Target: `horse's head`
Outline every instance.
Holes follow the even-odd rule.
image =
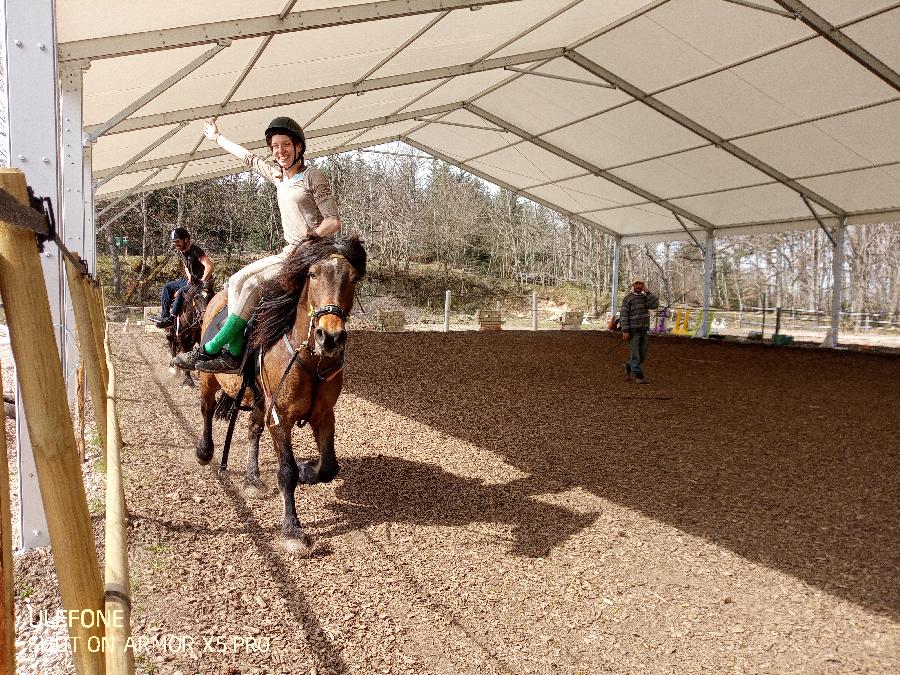
[[[342,253],[335,252],[311,265],[307,275],[306,299],[313,342],[311,347],[316,355],[333,357],[339,355],[345,344],[347,337],[346,322],[352,309],[356,285],[361,276],[360,271],[355,268]]]
[[[263,283],[261,300],[256,317],[256,326],[250,340],[250,347],[266,350],[291,330],[304,331],[307,347],[319,356],[337,356],[341,354],[347,338],[346,323],[352,308],[356,285],[366,272],[366,252],[358,236],[353,236],[333,238],[311,237],[294,248],[282,265],[277,276]]]

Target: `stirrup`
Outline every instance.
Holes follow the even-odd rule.
[[[241,358],[234,356],[224,348],[219,354],[209,357],[197,362],[197,370],[204,373],[225,374],[235,374],[240,372]]]

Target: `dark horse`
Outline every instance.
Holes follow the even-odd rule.
[[[261,350],[262,362],[255,384],[258,395],[245,394],[242,403],[253,406],[249,427],[249,451],[245,482],[249,493],[261,487],[258,459],[260,437],[264,426],[268,427],[278,460],[278,484],[284,500],[283,534],[308,548],[311,544],[296,516],[295,492],[298,481],[310,485],[333,480],[339,470],[334,448],[335,406],[342,388],[344,353],[347,337],[346,322],[352,308],[356,285],[365,273],[366,253],[359,239],[354,237],[334,239],[313,237],[294,247],[276,278],[262,284],[262,298],[256,314],[248,348]],[[212,424],[218,390],[231,399],[237,396],[242,376],[200,373],[200,394],[204,428],[196,449],[196,457],[201,464],[208,464],[213,456]],[[311,428],[318,448],[319,458],[298,464],[292,449],[291,430],[307,422]],[[227,301],[223,291],[210,302],[204,325],[210,321]]]
[[[190,283],[179,292],[183,294],[183,300],[181,308],[172,325],[166,329],[166,336],[172,357],[181,352],[189,351],[201,340],[201,327],[207,305],[212,294],[212,281],[204,283]],[[188,386],[195,386],[189,370],[184,372],[182,384]]]

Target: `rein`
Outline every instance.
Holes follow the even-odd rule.
[[[340,356],[336,362],[324,370],[320,370],[322,357],[317,357],[318,361],[315,368],[302,359],[302,355],[304,351],[311,356],[316,356],[310,346],[313,340],[313,335],[317,322],[322,316],[333,315],[340,317],[345,323],[349,318],[349,313],[344,311],[340,306],[331,304],[315,309],[310,305],[308,313],[309,321],[306,340],[298,349],[293,345],[287,333],[282,338],[286,348],[291,357],[272,396],[264,421],[264,425],[268,426],[274,414],[277,425],[279,423],[275,403],[294,364],[298,362],[311,379],[312,389],[309,410],[300,420],[298,425],[301,429],[308,421],[312,413],[319,384],[333,379],[344,367],[346,351],[343,347]],[[260,371],[262,371],[262,354],[260,354]]]

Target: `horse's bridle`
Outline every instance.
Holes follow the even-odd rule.
[[[308,351],[312,352],[312,348],[309,346],[312,339],[313,332],[319,319],[323,316],[328,315],[333,315],[337,316],[346,322],[349,317],[349,313],[344,311],[341,307],[337,305],[330,304],[314,310],[311,305],[308,314],[310,319],[307,336],[304,346]]]
[[[272,396],[268,411],[264,420],[264,425],[268,426],[275,407],[275,402],[295,362],[299,362],[304,371],[310,376],[312,385],[311,397],[309,410],[299,422],[300,427],[305,425],[312,413],[318,386],[322,382],[327,382],[334,378],[343,368],[345,360],[346,350],[342,348],[339,359],[331,366],[323,371],[319,370],[321,359],[314,369],[302,359],[301,355],[304,350],[311,355],[315,355],[312,348],[313,334],[319,320],[322,316],[331,315],[337,316],[345,322],[349,319],[349,313],[338,305],[329,304],[319,308],[315,308],[310,304],[308,313],[309,321],[306,339],[299,350],[293,345],[287,333],[282,338],[286,348],[291,357]],[[263,355],[260,351],[259,360],[259,368],[262,373],[262,361]],[[329,257],[345,258],[339,254],[333,254]]]

